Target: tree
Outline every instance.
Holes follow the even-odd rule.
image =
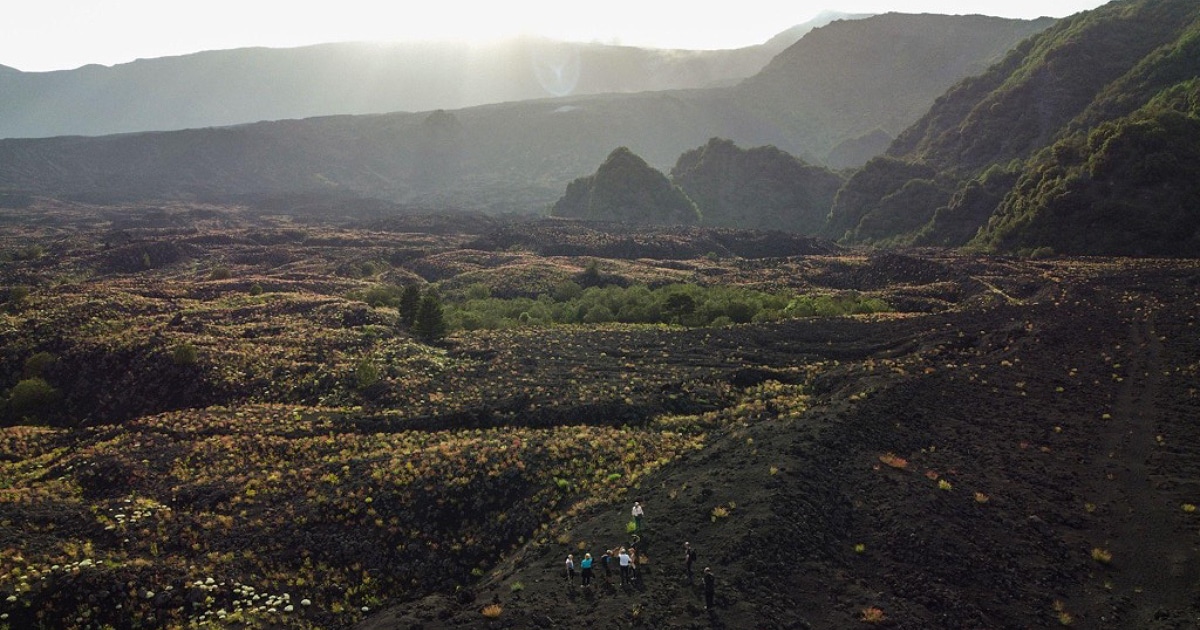
[[[682,324],[685,317],[691,315],[696,310],[696,301],[692,296],[685,293],[676,293],[669,296],[665,301],[663,308],[664,313],[669,315],[675,318],[676,322]]]
[[[413,324],[412,331],[417,338],[425,342],[437,341],[445,336],[447,329],[442,306],[440,300],[434,292],[429,292],[420,299]]]
[[[404,289],[401,295],[398,307],[400,323],[407,327],[412,327],[417,316],[421,300],[420,289],[416,284],[408,284]]]

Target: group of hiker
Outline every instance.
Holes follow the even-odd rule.
[[[643,560],[634,546],[629,546],[606,550],[599,560],[605,583],[611,583],[615,564],[620,576],[620,584],[624,587],[640,583],[638,572],[639,561]],[[578,565],[580,571],[582,587],[589,587],[595,579],[594,559],[590,553],[585,553]],[[706,610],[714,609],[715,587],[715,578],[710,567],[704,567],[703,578],[706,606]],[[685,573],[689,584],[694,583],[694,565],[697,558],[697,552],[689,542],[685,542],[683,557]],[[631,511],[633,522],[633,533],[640,533],[643,529],[644,510],[639,501],[635,501]],[[565,561],[565,575],[568,582],[574,584],[576,569],[575,554],[568,554]]]

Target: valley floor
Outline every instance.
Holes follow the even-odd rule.
[[[7,427],[0,427],[0,628],[334,628],[564,627],[728,628],[1192,628],[1200,621],[1200,334],[1200,264],[1181,260],[1067,259],[1035,261],[934,251],[853,251],[787,234],[687,228],[650,230],[562,221],[511,222],[470,215],[348,218],[339,223],[225,207],[114,208],[50,201],[33,213],[0,216],[0,388]],[[475,295],[565,303],[548,295],[579,280],[633,287],[739,288],[739,300],[767,294],[885,302],[890,312],[845,316],[768,317],[737,325],[624,324],[534,325],[451,331],[447,339],[424,343],[385,298],[414,283],[461,308]],[[602,579],[586,589],[563,578],[563,560],[635,545],[641,579],[629,588]],[[682,572],[685,541],[715,576],[715,609],[705,612],[703,587]],[[645,505],[645,531],[627,530],[634,500]]]
[[[647,509],[648,532],[634,540],[626,533],[629,501],[606,506],[573,520],[560,540],[525,546],[499,564],[464,603],[438,596],[396,608],[361,625],[366,629],[481,625],[481,610],[494,600],[503,609],[489,627],[817,628],[878,627],[901,628],[1186,628],[1200,623],[1197,492],[1200,487],[1200,439],[1196,278],[1191,263],[1084,261],[1043,266],[1053,292],[981,308],[826,329],[823,322],[802,322],[761,341],[764,364],[832,362],[809,383],[811,398],[803,414],[766,412],[729,428],[709,446],[647,477],[633,494]],[[605,581],[586,589],[563,580],[562,559],[633,543],[647,559],[633,588]],[[683,542],[699,549],[698,566],[710,566],[716,576],[716,609],[706,613],[699,579],[689,584],[683,570]],[[846,352],[851,338],[859,353]]]

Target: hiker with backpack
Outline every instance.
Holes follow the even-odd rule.
[[[689,584],[693,582],[694,578],[693,571],[693,566],[697,556],[695,549],[691,547],[689,542],[685,542],[684,548],[685,552],[685,570]]]

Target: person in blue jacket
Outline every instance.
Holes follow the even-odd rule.
[[[581,568],[582,582],[582,586],[585,587],[589,586],[592,581],[593,573],[593,560],[590,553],[586,553],[580,564]]]

